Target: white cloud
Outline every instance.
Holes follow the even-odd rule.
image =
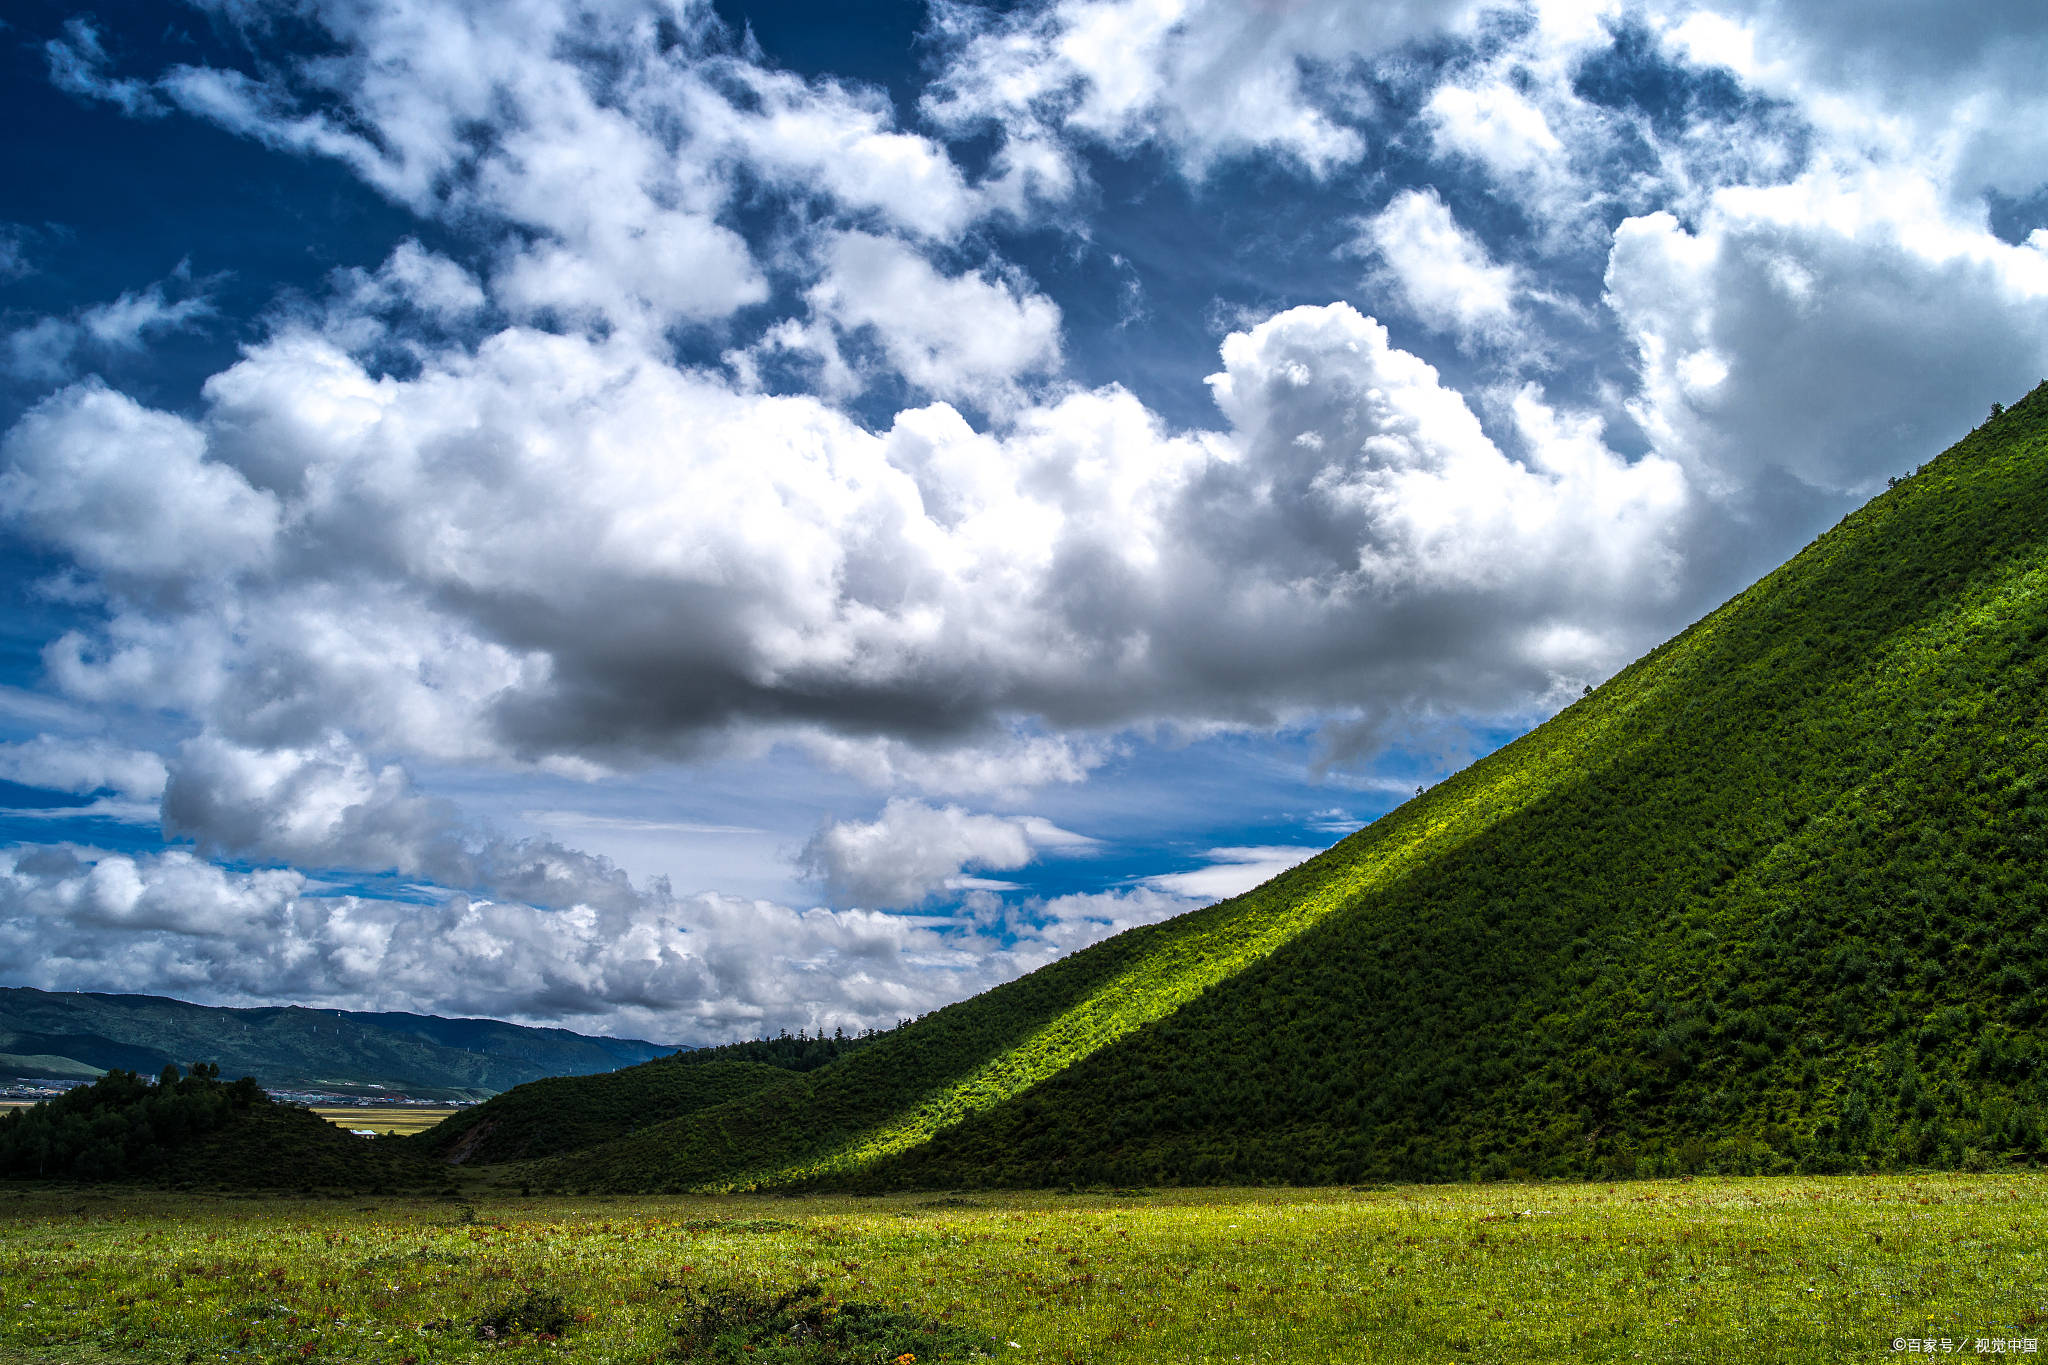
[[[1439,148],[1468,156],[1484,165],[1499,180],[1510,183],[1523,179],[1551,180],[1559,176],[1568,157],[1567,149],[1557,136],[1541,106],[1508,81],[1496,80],[1474,85],[1447,83],[1436,87],[1424,108]]]
[[[107,820],[120,823],[156,827],[159,822],[160,808],[157,802],[109,796],[102,796],[78,806],[14,807],[0,810],[0,815],[18,821],[38,821],[52,823],[79,820]]]
[[[49,398],[30,411],[0,443],[0,517],[68,554],[80,567],[116,582],[147,582],[165,590],[255,567],[269,556],[279,526],[276,501],[249,486],[230,469],[206,459],[204,436],[184,420],[148,409],[97,383],[84,383]]]
[[[615,830],[636,833],[662,833],[692,835],[759,835],[769,833],[764,829],[748,826],[616,816],[568,810],[534,810],[522,812],[522,817],[533,824],[580,829]]]
[[[414,792],[406,775],[395,765],[375,766],[338,736],[312,749],[256,750],[205,733],[181,745],[165,791],[164,822],[169,836],[195,838],[208,850],[316,867],[349,867],[422,876],[431,864],[444,880],[461,884],[446,864],[457,850],[443,848],[455,834],[453,809]]]
[[[310,867],[392,872],[448,888],[545,907],[596,906],[630,912],[643,898],[610,861],[546,840],[514,840],[465,820],[451,803],[422,794],[398,764],[379,765],[338,735],[304,748],[254,749],[207,733],[182,744],[171,766],[163,798],[163,827],[169,837],[194,839],[204,852]]]
[[[1808,152],[1809,126],[1802,110],[1773,103],[1755,91],[1738,91],[1734,100],[1696,69],[1672,72],[1658,83],[1659,94],[1639,99],[1598,95],[1600,63],[1644,61],[1628,35],[1670,21],[1656,6],[1563,2],[1531,6],[1530,22],[1447,69],[1424,100],[1418,121],[1439,160],[1484,173],[1493,197],[1507,201],[1529,220],[1528,242],[1569,272],[1582,252],[1600,250],[1618,218],[1662,209],[1690,216],[1718,186],[1777,182],[1796,172]]]
[[[13,225],[0,224],[0,281],[7,281],[33,273],[24,244],[25,230]]]
[[[850,210],[874,214],[888,224],[924,237],[946,240],[956,237],[987,210],[984,192],[969,186],[942,143],[894,128],[894,115],[885,93],[825,80],[806,82],[793,75],[731,60],[714,68],[749,96],[741,105],[701,87],[693,104],[700,139],[724,155],[742,159],[752,170],[790,188],[816,194]]]
[[[401,240],[376,273],[354,270],[345,273],[339,306],[343,316],[406,305],[438,320],[453,321],[470,317],[484,308],[488,299],[474,276],[456,262],[423,248],[416,239]]]
[[[1115,754],[1115,744],[1084,736],[992,732],[976,735],[972,744],[927,746],[892,736],[849,736],[813,728],[787,736],[787,742],[837,771],[848,773],[879,791],[908,787],[940,796],[990,796],[1016,801],[1047,785],[1079,783]]]
[[[1402,191],[1377,215],[1363,223],[1360,246],[1383,262],[1384,273],[1378,277],[1391,285],[1398,300],[1409,313],[1435,329],[1458,334],[1467,344],[1508,342],[1514,328],[1517,300],[1524,288],[1515,267],[1494,263],[1482,241],[1461,227],[1433,189]]]
[[[178,706],[241,745],[303,749],[337,728],[380,751],[602,765],[758,740],[795,742],[853,767],[951,789],[1072,779],[1100,760],[1100,733],[1155,720],[1259,725],[1324,707],[1515,704],[1556,677],[1609,667],[1637,642],[1626,621],[1667,601],[1684,486],[1668,462],[1620,460],[1570,413],[1523,423],[1524,461],[1498,450],[1458,395],[1368,319],[1339,306],[1293,310],[1227,340],[1213,388],[1229,430],[1173,437],[1130,394],[1111,388],[1017,410],[1005,435],[977,433],[945,405],[909,411],[875,435],[810,399],[741,394],[648,357],[633,344],[505,330],[471,350],[430,354],[414,379],[371,378],[345,353],[305,333],[279,336],[209,383],[207,410],[187,421],[88,386],[57,395],[8,435],[0,501],[18,526],[71,555],[118,595],[107,627],[56,641],[47,661],[74,696]]]
[[[105,790],[137,801],[152,801],[161,795],[167,777],[164,763],[156,753],[116,745],[104,740],[68,738],[45,733],[27,741],[0,744],[0,777],[26,786],[83,795]]]
[[[511,311],[652,333],[675,323],[718,318],[765,297],[766,284],[746,242],[716,219],[730,191],[723,171],[694,150],[673,117],[701,85],[686,67],[668,62],[657,40],[658,12],[653,6],[566,3],[525,5],[514,11],[456,4],[317,5],[311,14],[343,47],[342,57],[301,62],[262,82],[232,69],[177,68],[160,85],[185,110],[281,149],[340,158],[376,187],[424,215],[512,226],[492,285],[500,302]],[[587,80],[574,55],[593,59],[601,48],[614,69],[608,82]],[[702,19],[686,16],[684,37],[702,37]],[[347,113],[338,119],[319,109],[336,101]]]
[[[984,879],[964,878],[967,871],[1008,871],[1030,864],[1046,849],[1085,850],[1096,842],[1037,817],[970,813],[956,806],[937,807],[899,797],[888,802],[877,819],[869,822],[830,821],[813,836],[800,855],[801,866],[835,893],[869,905],[888,907],[917,905],[946,889],[996,889]]]
[[[1006,910],[998,918],[1033,941],[1045,943],[1064,955],[1131,928],[1158,923],[1200,907],[1204,902],[1198,897],[1189,897],[1145,885],[1108,892],[1075,894],[1032,900]]]
[[[0,684],[0,715],[33,726],[50,726],[77,729],[90,727],[94,721],[93,713],[87,708],[51,695]]]
[[[920,391],[948,401],[970,401],[985,407],[1008,407],[1018,401],[1020,380],[1057,369],[1060,361],[1060,311],[1047,297],[1022,290],[1016,283],[973,273],[945,277],[912,248],[888,239],[852,232],[835,235],[825,249],[825,274],[806,296],[816,316],[842,334],[872,333],[893,369]],[[831,360],[839,355],[836,343],[821,352]]]
[[[725,219],[737,196],[762,187],[817,206],[846,224],[875,226],[949,242],[990,211],[1018,211],[1017,166],[1006,164],[989,185],[970,186],[942,142],[897,128],[885,93],[827,79],[806,81],[733,55],[711,7],[622,0],[569,0],[504,7],[385,0],[371,4],[315,3],[306,13],[336,41],[339,54],[270,65],[261,78],[228,68],[175,67],[152,88],[187,112],[284,151],[335,158],[413,211],[470,229],[494,230],[500,245],[488,285],[493,301],[518,318],[657,338],[670,326],[717,321],[769,297],[769,268]],[[446,279],[411,282],[445,298]]]
[[[1341,807],[1330,807],[1312,813],[1306,823],[1309,828],[1321,833],[1347,835],[1363,827],[1366,822],[1353,816],[1350,812]],[[1381,779],[1385,790],[1392,792],[1405,793],[1407,784],[1396,779]],[[1369,782],[1368,789],[1376,789]]]
[[[44,317],[27,326],[16,329],[6,336],[5,369],[8,374],[20,380],[45,383],[59,382],[71,376],[71,358],[83,338],[82,329],[72,320],[56,317]]]
[[[1203,903],[1228,899],[1256,887],[1324,850],[1311,846],[1250,846],[1212,848],[1203,853],[1208,865],[1187,871],[1153,875],[1143,879],[1144,887]]]
[[[112,61],[96,28],[88,18],[74,17],[65,23],[62,37],[44,43],[44,54],[51,82],[59,89],[84,98],[113,103],[131,116],[158,116],[165,112],[164,105],[147,83],[133,78],[114,77],[110,72]]]
[[[47,316],[6,336],[5,370],[21,380],[44,383],[59,382],[77,373],[80,354],[134,354],[160,336],[187,329],[215,314],[213,302],[203,291],[173,300],[167,295],[167,282],[160,281],[142,290],[125,292],[113,301],[80,309],[68,316]],[[190,287],[189,271],[182,263],[170,279],[182,287]]]
[[[1219,158],[1271,151],[1320,177],[1356,160],[1365,146],[1359,133],[1311,91],[1315,76],[1346,76],[1350,63],[1387,53],[1425,34],[1462,25],[1479,6],[1459,0],[1364,6],[1333,0],[1281,5],[1245,5],[1226,0],[1059,0],[998,15],[963,3],[936,6],[936,29],[949,49],[947,63],[923,103],[928,116],[950,130],[996,127],[1023,156],[1042,158],[1059,140],[1081,139],[1123,149],[1150,142],[1161,144],[1198,176]],[[1071,170],[1042,176],[1048,188],[1073,182]]]
[[[883,1027],[1019,975],[1174,900],[1134,893],[1118,912],[1055,906],[1008,941],[941,921],[867,911],[795,910],[769,902],[710,895],[675,897],[658,888],[633,900],[547,908],[458,894],[416,903],[317,893],[302,873],[284,870],[231,872],[179,851],[136,857],[48,845],[0,851],[0,968],[11,981],[52,989],[145,989],[218,1004],[290,1003],[504,1018],[691,1043],[760,1035],[784,1028]]]
[[[1829,492],[1867,493],[1887,475],[1911,468],[1978,422],[1989,403],[2023,393],[2048,370],[2048,255],[2029,246],[2007,246],[1949,209],[1936,185],[1910,172],[1840,171],[1824,166],[1780,187],[1721,189],[1691,231],[1667,213],[1632,219],[1617,229],[1607,273],[1608,300],[1638,351],[1642,387],[1632,409],[1659,449],[1686,464],[1703,484],[1732,499],[1784,475]]]
[[[1669,3],[1660,6],[1670,50],[1695,62],[1728,67],[1754,88],[1794,103],[1837,145],[1882,158],[1900,158],[1939,166],[1948,188],[1959,200],[1973,199],[1988,188],[2022,196],[2048,182],[2048,99],[2038,75],[2048,57],[2048,13],[2024,0],[1968,0],[1939,6],[1896,0],[1785,5],[1769,0],[1716,0],[1715,4]]]
[[[157,284],[146,290],[125,293],[113,302],[86,309],[78,321],[86,335],[107,348],[137,351],[151,335],[183,329],[196,319],[210,316],[214,311],[211,301],[202,296],[189,297],[172,302],[166,299],[162,284]]]

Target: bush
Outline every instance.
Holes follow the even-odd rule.
[[[477,1321],[474,1330],[478,1340],[501,1340],[525,1334],[559,1338],[576,1320],[576,1315],[558,1293],[531,1291],[506,1303]]]
[[[889,1365],[908,1356],[920,1363],[977,1359],[993,1355],[994,1338],[941,1321],[874,1305],[831,1302],[816,1283],[806,1283],[772,1297],[764,1291],[735,1287],[685,1292],[685,1308],[672,1360],[730,1365],[826,1365]]]

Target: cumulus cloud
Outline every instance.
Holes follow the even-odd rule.
[[[519,230],[505,238],[492,286],[503,305],[514,311],[648,332],[681,322],[717,318],[765,297],[767,285],[744,239],[717,219],[730,189],[716,164],[685,153],[686,134],[670,115],[696,92],[692,78],[665,60],[654,6],[565,4],[524,6],[514,13],[459,5],[324,5],[309,11],[347,54],[339,59],[299,62],[258,79],[233,69],[176,67],[159,84],[186,111],[281,149],[340,159],[381,190],[426,216],[479,218]],[[595,58],[611,61],[617,80],[585,81],[573,53]],[[688,15],[679,39],[695,45],[707,35],[703,15]]]
[[[1432,92],[1423,111],[1439,147],[1475,159],[1502,181],[1556,181],[1564,172],[1570,153],[1553,129],[1548,115],[1534,99],[1508,81],[1496,79],[1465,83],[1445,82]]]
[[[1836,493],[1867,493],[1889,474],[1909,469],[1980,419],[1989,402],[2023,392],[2048,372],[2048,253],[2030,244],[2009,246],[1952,213],[1933,184],[1908,172],[1841,174],[1824,167],[1783,186],[1719,190],[1694,228],[1661,213],[1628,220],[1616,231],[1606,277],[1608,302],[1637,348],[1642,386],[1632,409],[1660,450],[1688,465],[1699,481],[1733,497],[1787,475],[1803,484]]]
[[[238,745],[209,732],[184,743],[171,763],[161,805],[165,835],[192,840],[206,853],[309,867],[396,873],[442,887],[550,908],[597,906],[628,914],[643,899],[624,874],[607,860],[548,840],[515,840],[465,820],[451,803],[420,793],[399,764],[377,764],[338,735],[303,749],[259,749]]]
[[[558,909],[460,894],[419,903],[318,894],[303,873],[289,870],[228,871],[180,850],[140,857],[50,846],[0,850],[0,967],[11,981],[52,989],[143,989],[224,1005],[278,1002],[490,1016],[692,1043],[756,1036],[783,1028],[880,1027],[978,992],[1184,901],[1140,893],[1082,906],[1056,903],[1001,934],[866,910],[805,910],[715,895],[675,897],[658,887],[631,903],[581,903]]]
[[[167,768],[156,753],[121,746],[98,738],[69,738],[45,733],[25,742],[0,743],[0,777],[25,786],[82,795],[108,791],[135,801],[155,801],[163,792]]]
[[[2019,197],[2048,182],[2048,101],[2037,74],[2048,57],[2048,14],[2023,0],[1972,0],[1938,7],[1907,0],[1786,5],[1764,0],[1661,4],[1669,48],[1697,63],[1727,67],[1756,89],[1793,102],[1829,136],[1859,151],[1938,164],[1957,197],[1973,198],[1989,188]]]
[[[1484,243],[1459,224],[1433,188],[1402,191],[1377,215],[1363,222],[1359,248],[1377,257],[1384,269],[1381,275],[1406,311],[1431,327],[1456,334],[1469,344],[1507,341],[1516,317],[1517,298],[1524,288],[1516,268],[1493,261]]]
[[[466,4],[311,4],[305,17],[326,30],[338,54],[269,64],[258,74],[225,67],[175,66],[135,92],[281,150],[336,159],[415,212],[464,227],[495,226],[499,245],[487,285],[494,301],[519,318],[656,337],[672,326],[716,321],[768,298],[774,260],[762,260],[726,219],[736,199],[761,188],[814,205],[849,225],[872,225],[934,241],[951,241],[986,214],[1020,208],[1014,158],[987,184],[971,185],[943,143],[898,127],[885,92],[824,78],[805,80],[747,59],[709,5],[668,5],[639,0],[562,0],[507,9]],[[66,71],[98,72],[104,57],[75,38]]]
[[[633,345],[509,329],[475,349],[436,354],[414,379],[372,378],[332,344],[306,334],[281,335],[208,384],[209,407],[187,420],[88,386],[58,394],[8,436],[0,505],[23,528],[99,573],[118,597],[107,627],[55,642],[52,674],[78,696],[180,704],[238,744],[303,748],[338,728],[375,748],[436,756],[604,764],[769,736],[874,757],[874,740],[936,752],[987,745],[1014,751],[1019,723],[1053,736],[1155,722],[1263,724],[1317,708],[1420,703],[1495,708],[1613,663],[1636,642],[1621,619],[1664,601],[1685,489],[1674,465],[1607,453],[1580,419],[1522,405],[1523,459],[1497,448],[1460,397],[1369,319],[1339,305],[1293,310],[1227,339],[1212,387],[1229,429],[1173,436],[1128,392],[1105,388],[1018,411],[1006,434],[979,433],[944,404],[908,411],[874,434],[810,398],[744,394],[649,358]],[[1087,752],[1054,738],[1025,744],[1041,771],[1086,771]]]
[[[894,370],[916,389],[940,399],[973,402],[985,408],[1012,406],[1019,398],[1019,380],[1056,369],[1060,359],[1060,310],[1047,297],[1020,289],[1015,282],[972,272],[946,277],[914,250],[890,239],[850,232],[835,235],[825,250],[825,275],[806,295],[816,318],[839,334],[871,333]],[[839,360],[837,339],[813,343],[829,361]]]
[[[67,554],[82,568],[145,594],[177,590],[195,580],[252,568],[268,557],[279,524],[276,502],[207,455],[205,438],[186,421],[142,406],[95,381],[71,387],[34,408],[0,441],[0,517]]]
[[[456,321],[471,317],[486,307],[488,297],[474,276],[458,263],[423,248],[416,239],[405,239],[394,248],[382,266],[374,272],[355,269],[344,272],[337,291],[336,316],[343,320],[396,308],[410,308],[436,321]]]
[[[1033,816],[1001,816],[968,812],[956,806],[938,807],[899,797],[888,802],[878,818],[870,822],[830,821],[812,837],[800,854],[800,865],[835,894],[872,906],[897,907],[916,905],[945,890],[958,890],[988,883],[962,876],[971,871],[1001,871],[1022,868],[1048,849],[1072,851],[1090,848],[1095,841]]]
[[[1462,26],[1479,7],[1464,0],[1419,0],[1409,4],[1361,6],[1332,0],[1283,5],[1245,5],[1223,0],[1060,0],[1001,13],[955,2],[935,6],[935,30],[948,50],[946,65],[923,101],[927,115],[953,131],[996,128],[1026,157],[1044,157],[1068,140],[1125,149],[1148,143],[1160,145],[1198,175],[1220,158],[1270,150],[1315,175],[1325,175],[1358,159],[1365,147],[1360,132],[1312,91],[1318,76],[1341,80],[1361,60],[1387,53],[1425,34]],[[1071,171],[1043,176],[1046,185],[1071,183]]]

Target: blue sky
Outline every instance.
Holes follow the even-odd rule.
[[[1738,588],[2048,372],[2048,24],[2036,5],[1655,0],[1358,6],[1336,0],[1051,0],[1019,5],[219,0],[170,6],[16,5],[0,34],[10,128],[0,158],[0,974],[11,984],[487,1015],[695,1043],[786,1028],[882,1025],[993,985],[1092,941],[1244,889],[1517,734]]]

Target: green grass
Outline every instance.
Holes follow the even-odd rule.
[[[1890,1176],[1334,1189],[1225,1190],[1083,1195],[626,1197],[586,1200],[293,1201],[56,1191],[0,1196],[0,1358],[61,1362],[528,1361],[652,1362],[683,1359],[677,1340],[711,1302],[760,1302],[812,1283],[815,1304],[861,1304],[870,1322],[935,1324],[948,1342],[995,1340],[1000,1359],[1037,1363],[1492,1361],[1834,1361],[1890,1359],[1894,1337],[1947,1337],[1972,1354],[1976,1339],[2048,1337],[2043,1240],[2048,1184],[1993,1176]],[[484,1340],[480,1323],[560,1322],[559,1340],[516,1329]]]

